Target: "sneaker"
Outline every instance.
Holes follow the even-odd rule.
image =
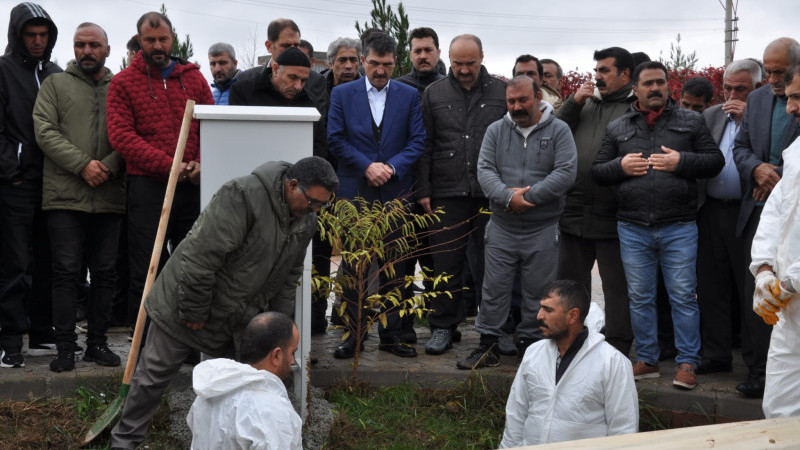
[[[57,372],[72,371],[75,366],[75,352],[70,348],[62,350],[59,350],[57,356],[50,364],[50,371]]]
[[[452,348],[452,344],[451,331],[448,329],[434,329],[430,339],[425,346],[425,353],[433,355],[438,355],[444,353],[447,349]]]
[[[677,387],[689,390],[695,388],[697,384],[696,379],[695,368],[691,364],[685,363],[681,363],[678,367],[674,381],[673,380],[673,385]]]
[[[28,349],[26,353],[29,356],[55,356],[58,352],[54,343],[29,343]]]
[[[0,355],[0,367],[7,368],[20,368],[25,367],[24,359],[22,355],[21,350],[13,353],[7,353],[4,349]]]
[[[457,362],[457,368],[464,370],[471,370],[486,367],[497,367],[500,363],[499,357],[496,349],[497,345],[495,344],[482,345],[477,348],[466,358]]]
[[[513,356],[518,354],[518,348],[514,343],[512,337],[508,334],[502,334],[498,339],[498,350],[500,354]]]
[[[104,366],[119,366],[121,363],[120,357],[112,352],[105,343],[88,346],[83,356],[83,360],[89,362],[94,362],[99,365]]]
[[[633,368],[634,380],[638,380],[652,378],[659,378],[660,376],[659,369],[658,365],[651,365],[646,363],[642,361],[638,361],[631,367]]]
[[[83,347],[79,346],[76,342],[72,342],[72,347],[73,353],[77,356],[78,356],[83,353]]]

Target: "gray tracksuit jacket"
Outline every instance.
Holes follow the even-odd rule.
[[[577,170],[577,151],[570,129],[564,122],[553,116],[551,106],[542,101],[540,108],[544,113],[527,138],[508,114],[490,125],[485,134],[478,162],[478,180],[486,196],[490,201],[493,223],[512,232],[527,232],[557,221],[564,207],[565,195],[575,181]],[[512,213],[505,210],[512,196],[511,187],[528,187],[532,187],[523,197],[537,206],[521,214]]]

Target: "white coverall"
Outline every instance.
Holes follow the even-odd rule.
[[[257,370],[249,365],[239,363],[229,359],[220,358],[202,362],[195,367],[193,374],[193,387],[197,396],[187,417],[187,422],[193,434],[192,450],[209,449],[272,449],[277,450],[302,449],[302,420],[292,406],[283,382],[275,375],[265,370]]]
[[[630,361],[605,341],[602,335],[590,330],[588,337],[556,385],[556,361],[559,353],[555,341],[549,339],[540,341],[529,347],[521,363],[512,386],[506,408],[506,424],[500,448],[505,448],[624,434],[637,432],[639,419],[638,397]]]
[[[762,212],[751,250],[752,262],[749,269],[755,275],[759,267],[765,264],[771,265],[777,279],[789,283],[798,291],[800,284],[800,138],[783,151],[783,177],[777,184],[768,198]],[[772,331],[766,369],[766,381],[763,402],[763,411],[766,418],[795,416],[800,414],[800,301],[794,297],[778,315],[780,319]]]

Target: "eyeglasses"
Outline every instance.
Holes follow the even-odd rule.
[[[323,201],[314,199],[308,196],[305,191],[301,189],[301,193],[303,194],[306,199],[308,203],[308,207],[312,209],[326,209],[332,206],[333,195],[329,201]]]

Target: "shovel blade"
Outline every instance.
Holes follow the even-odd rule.
[[[109,405],[100,417],[95,422],[89,430],[84,438],[83,445],[86,445],[98,436],[105,430],[117,422],[120,417],[130,385],[123,384],[120,389],[120,395],[113,401]]]

